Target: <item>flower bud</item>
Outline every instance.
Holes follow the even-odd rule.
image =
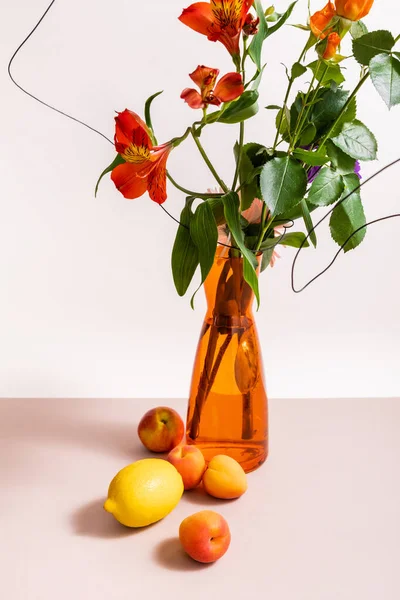
[[[341,41],[341,39],[339,35],[335,32],[333,32],[328,35],[326,48],[323,57],[325,60],[329,60],[335,56],[338,47]]]
[[[357,21],[361,19],[366,16],[369,12],[372,6],[374,0],[336,0],[336,11],[337,15],[343,17],[352,21]]]
[[[335,6],[329,1],[327,5],[320,11],[317,11],[310,19],[310,27],[314,35],[321,40],[327,36],[329,32],[328,26],[331,21],[336,14]]]

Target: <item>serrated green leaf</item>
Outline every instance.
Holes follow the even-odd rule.
[[[303,198],[301,201],[300,205],[304,223],[310,240],[316,249],[317,244],[317,240],[316,233],[314,228],[312,219],[307,201]]]
[[[124,163],[125,161],[120,154],[117,154],[117,155],[114,160],[101,174],[96,184],[95,189],[95,197],[96,197],[98,190],[98,189],[100,182],[104,175],[110,172],[116,167],[119,165]]]
[[[353,39],[357,39],[362,36],[368,33],[368,29],[362,21],[353,21],[350,29],[350,33]]]
[[[245,281],[247,282],[253,291],[256,297],[258,306],[260,302],[258,280],[256,270],[258,266],[257,260],[255,256],[245,245],[243,231],[241,227],[239,209],[240,211],[240,203],[238,195],[234,192],[230,192],[223,197],[225,215],[226,221],[234,239],[241,251],[243,256],[243,273]]]
[[[163,90],[154,94],[147,99],[145,103],[145,108],[144,112],[145,116],[145,121],[150,131],[153,144],[155,145],[157,144],[157,140],[154,134],[153,129],[151,117],[151,105],[154,99],[164,92],[163,91]]]
[[[199,264],[199,255],[197,246],[194,243],[190,234],[190,226],[193,215],[191,208],[194,200],[195,199],[191,197],[186,199],[186,204],[181,213],[180,221],[172,252],[172,257],[171,262],[173,277],[176,289],[179,295],[182,296],[186,293],[188,287]]]
[[[355,120],[351,123],[345,123],[340,134],[337,136],[332,138],[332,142],[344,152],[353,158],[367,161],[376,159],[377,151],[377,143],[374,136],[364,124],[357,120]]]
[[[332,129],[331,136],[333,137],[339,134],[342,129],[344,124],[352,122],[356,119],[357,109],[356,97],[354,96],[350,101],[347,106],[345,110],[336,123],[333,130]]]
[[[352,236],[344,247],[344,252],[354,249],[362,242],[365,236],[366,232],[365,228],[352,235],[357,229],[366,225],[366,220],[358,188],[351,196],[335,207],[330,219],[330,228],[332,237],[337,244],[341,247],[351,235]],[[351,191],[356,189],[359,185],[359,180],[356,174],[344,176],[345,185],[345,189],[342,197],[346,197]]]
[[[388,107],[389,109],[393,106],[400,103],[400,61],[393,56],[385,54],[380,54],[371,59],[370,64],[370,74],[372,82],[375,88]]]
[[[312,184],[308,196],[308,201],[318,206],[327,206],[337,201],[341,196],[344,189],[344,182],[342,176],[336,171],[326,166],[325,168],[321,169]]]
[[[354,173],[355,165],[355,159],[351,157],[346,154],[329,139],[326,144],[326,151],[329,157],[334,168],[341,174],[349,174]]]
[[[307,177],[304,169],[296,159],[287,156],[274,158],[266,163],[263,168],[260,177],[260,187],[262,196],[268,207],[272,215],[278,215],[289,210],[298,204],[303,197],[307,186]]]
[[[338,85],[344,82],[345,79],[338,64],[329,63],[328,65],[323,61],[315,61],[306,66],[311,69],[315,77],[322,85],[326,84],[330,81],[334,81]]]
[[[325,88],[319,92],[318,96],[319,102],[314,105],[312,109],[310,118],[320,133],[324,131],[333,123],[340,113],[344,106],[349,96],[349,92],[339,88],[335,91],[329,88]]]
[[[260,20],[257,34],[253,38],[248,48],[248,53],[251,58],[256,65],[258,70],[261,70],[261,61],[262,47],[265,40],[267,36],[268,30],[268,26],[265,18],[264,11],[262,5],[261,0],[255,0],[253,5],[256,11],[257,15]]]
[[[292,67],[291,72],[291,79],[293,80],[303,75],[307,70],[305,66],[298,62],[295,62]]]
[[[293,157],[298,159],[311,166],[321,166],[325,164],[329,160],[328,156],[327,156],[322,153],[315,152],[304,150],[300,148],[296,148],[293,152]]]
[[[201,283],[199,287],[203,284],[213,264],[218,240],[218,230],[214,216],[210,206],[206,201],[198,206],[193,216],[190,221],[190,235],[198,250],[198,256],[200,264],[201,274]],[[196,291],[191,298],[191,306],[194,308],[193,304]]]
[[[228,124],[233,124],[238,123],[254,116],[258,111],[258,104],[257,102],[259,95],[256,90],[247,90],[236,100],[230,103],[227,109],[222,112],[218,119],[218,122]]]
[[[378,54],[389,53],[395,42],[393,36],[389,31],[383,30],[377,30],[366,34],[353,40],[352,46],[353,48],[353,55],[360,64],[365,65],[369,65],[371,59]]]

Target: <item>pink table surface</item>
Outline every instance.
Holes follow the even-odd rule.
[[[173,406],[184,416],[185,400],[3,399],[0,403],[0,598],[6,600],[91,600],[170,599],[259,598],[275,600],[396,600],[400,598],[399,562],[400,551],[400,399],[338,400],[274,400],[270,402],[270,458],[260,469],[248,475],[249,491],[237,501],[222,501],[206,496],[201,490],[186,493],[177,508],[168,517],[153,526],[133,531],[120,526],[102,507],[109,481],[121,467],[147,455],[136,436],[136,425],[146,409],[162,404]],[[221,512],[231,525],[232,543],[228,553],[214,565],[203,566],[186,557],[176,537],[181,519],[205,507]]]

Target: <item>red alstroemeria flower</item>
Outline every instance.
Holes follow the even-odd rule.
[[[112,169],[111,178],[117,188],[125,198],[130,199],[138,198],[148,191],[150,198],[161,205],[166,199],[166,161],[173,146],[169,144],[154,147],[152,143],[149,129],[139,116],[130,110],[124,109],[116,118],[115,148],[125,162]]]
[[[248,13],[252,5],[254,0],[210,0],[210,2],[197,2],[183,10],[182,14],[179,18],[180,21],[194,30],[206,36],[210,41],[221,41],[232,56],[236,57],[240,54],[239,45],[240,36]]]
[[[219,70],[207,67],[203,65],[199,65],[195,71],[189,75],[192,80],[200,89],[200,94],[196,89],[187,88],[181,93],[181,98],[185,100],[192,109],[204,108],[210,104],[218,106],[223,102],[229,102],[239,97],[244,91],[244,87],[242,77],[240,73],[229,73],[221,78],[216,85],[216,80],[219,74]]]

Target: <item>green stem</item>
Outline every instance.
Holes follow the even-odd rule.
[[[228,193],[229,189],[223,181],[219,176],[207,155],[199,139],[195,134],[193,129],[191,129],[191,133],[195,143],[196,143],[198,149],[209,169],[215,178],[218,183],[225,193]]]
[[[273,150],[274,152],[278,143],[279,136],[284,114],[292,87],[294,82],[294,78],[290,77],[283,104],[282,110],[281,110],[275,138],[273,145]],[[301,54],[297,62],[301,63],[307,51],[308,47],[308,42],[307,42],[301,53]]]
[[[259,250],[262,243],[265,235],[270,227],[274,219],[274,217],[268,220],[269,212],[266,204],[264,203],[262,210],[260,228],[260,233],[254,251],[256,252]]]
[[[352,92],[341,110],[337,117],[328,131],[322,139],[319,145],[319,151],[323,147],[335,128],[340,119],[344,114],[353,98],[354,98],[362,86],[369,76],[369,72],[367,72],[362,78]]]
[[[239,145],[234,177],[232,185],[232,190],[235,190],[238,181],[240,170],[240,166],[242,157],[244,140],[244,132],[245,128],[243,120],[240,124]],[[237,72],[241,73],[242,77],[243,85],[245,85],[245,62],[247,54],[246,39],[247,38],[243,38],[243,55],[241,63],[237,68]]]
[[[211,197],[219,197],[222,195],[220,194],[211,193],[205,194],[196,192],[185,188],[177,183],[173,178],[167,170],[167,176],[169,180],[176,188],[189,196],[191,196],[195,197],[199,199],[207,199]]]

